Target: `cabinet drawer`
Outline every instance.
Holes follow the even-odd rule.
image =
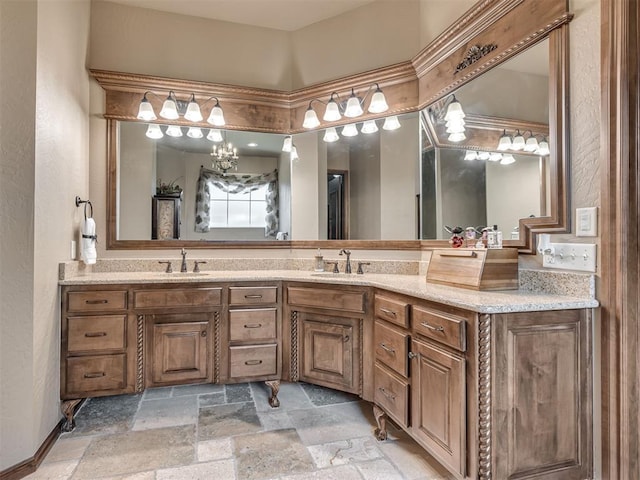
[[[67,299],[67,311],[72,312],[83,312],[106,311],[123,310],[127,308],[127,291],[83,291],[81,292],[68,292]]]
[[[121,350],[125,348],[125,335],[126,315],[111,315],[109,316],[95,316],[69,317],[67,326],[68,352],[70,353],[84,351],[109,350]]]
[[[67,381],[66,389],[67,395],[77,392],[83,396],[91,396],[86,393],[91,392],[110,390],[121,390],[125,388],[126,384],[126,369],[125,354],[117,354],[115,355],[106,355],[86,357],[72,357],[67,359]]]
[[[245,305],[268,304],[272,304],[277,302],[277,286],[264,286],[260,287],[229,287],[229,305]]]
[[[441,343],[452,347],[460,351],[466,351],[466,346],[465,327],[466,323],[465,319],[448,313],[425,307],[412,306],[413,330],[418,333]]]
[[[276,327],[276,319],[277,311],[274,307],[267,309],[253,309],[229,310],[230,326],[230,341],[263,340],[273,340],[277,338]]]
[[[287,289],[288,297],[288,303],[291,305],[315,307],[326,309],[333,309],[343,311],[356,312],[360,313],[364,312],[365,298],[364,292],[355,292],[327,289],[322,289],[298,287],[290,287]]]
[[[375,295],[375,316],[385,320],[407,328],[409,327],[409,303],[404,302],[379,295]]]
[[[208,306],[216,306],[221,304],[221,288],[177,288],[173,289],[141,290],[134,292],[134,308],[147,308],[178,307],[185,306],[189,307]]]
[[[392,418],[403,426],[408,426],[409,398],[409,384],[403,379],[398,378],[378,364],[376,364],[374,378],[375,385],[374,402],[385,410],[389,415]]]
[[[375,349],[375,354],[376,360],[380,361],[401,375],[408,377],[408,348],[409,334],[389,326],[383,322],[377,320],[374,327]]]
[[[230,377],[235,378],[268,376],[277,375],[277,344],[268,344],[270,345],[246,346],[240,346],[230,347]]]

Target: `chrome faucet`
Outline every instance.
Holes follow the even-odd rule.
[[[185,249],[183,247],[180,253],[182,254],[181,273],[184,273],[188,271],[187,268],[186,257],[187,253]]]
[[[351,268],[350,259],[351,252],[347,250],[343,249],[341,249],[339,253],[339,255],[346,255],[346,259],[345,272],[347,274],[351,274],[352,272]]]

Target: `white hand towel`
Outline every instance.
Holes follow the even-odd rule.
[[[97,259],[96,242],[97,239],[96,234],[96,227],[94,219],[90,217],[85,219],[82,227],[81,250],[81,260],[86,264],[95,264]]]

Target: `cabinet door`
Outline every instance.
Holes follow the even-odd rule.
[[[466,416],[465,361],[463,357],[426,342],[412,340],[412,353],[417,354],[413,358],[411,367],[412,385],[411,428],[414,438],[451,471],[461,477],[465,476],[466,446]]]
[[[152,364],[152,384],[177,383],[192,383],[208,380],[209,374],[208,364],[209,352],[209,324],[207,321],[172,323],[153,323]]]
[[[301,380],[352,393],[360,394],[360,318],[350,318],[336,317],[329,315],[311,314],[301,312],[300,338],[302,365],[301,372]]]
[[[494,355],[495,363],[491,371],[493,397],[491,407],[492,435],[493,479],[537,478],[571,480],[592,478],[592,447],[591,330],[590,317],[585,310],[568,310],[528,313],[512,313],[495,316],[495,338]]]

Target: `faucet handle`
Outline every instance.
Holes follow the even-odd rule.
[[[193,273],[199,273],[200,271],[199,264],[205,264],[208,262],[206,261],[194,261],[194,266]]]
[[[332,271],[332,273],[339,273],[338,262],[336,261],[326,261],[325,264],[329,265],[333,265],[334,267]]]
[[[167,266],[165,272],[166,273],[172,273],[172,266],[171,261],[160,261],[157,263],[163,264],[167,264]]]
[[[369,266],[370,264],[370,262],[358,262],[357,272],[355,273],[360,274],[364,274],[364,272],[362,268],[362,266],[366,265]]]

